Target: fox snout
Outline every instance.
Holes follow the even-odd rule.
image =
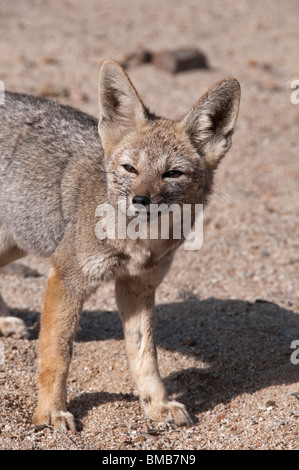
[[[139,204],[144,206],[148,211],[150,204],[154,203],[153,198],[153,194],[156,192],[156,188],[151,176],[151,175],[147,174],[147,177],[141,175],[136,177],[135,181],[133,181],[130,190],[129,202],[133,204]]]

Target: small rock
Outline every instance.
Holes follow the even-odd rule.
[[[130,439],[126,439],[122,441],[123,446],[124,445],[128,445],[132,444],[133,441]]]
[[[268,400],[265,405],[267,409],[268,408],[272,408],[277,406],[275,401],[273,400]]]
[[[34,432],[38,432],[42,431],[48,427],[47,425],[36,425],[34,428]]]
[[[151,435],[152,436],[157,436],[161,433],[160,432],[158,429],[152,428],[148,428],[147,431],[147,433]]]
[[[299,401],[299,392],[293,392],[295,393],[291,393],[291,396],[298,399]]]
[[[145,49],[141,49],[131,53],[127,53],[121,63],[121,65],[125,68],[127,68],[131,66],[136,66],[147,63],[151,62],[152,58],[152,53],[149,51]]]
[[[179,294],[179,299],[186,300],[193,299],[197,299],[197,295],[191,290],[186,290],[182,289],[184,290],[180,290],[178,294]]]
[[[157,440],[159,436],[157,435],[153,435],[145,432],[141,432],[138,440],[144,440],[142,441],[149,440],[154,441],[152,440]]]
[[[152,63],[156,66],[171,73],[176,73],[189,70],[196,69],[208,69],[208,63],[206,57],[202,52],[197,49],[193,48],[185,48],[171,51],[167,50],[161,51],[153,54],[153,58]]]
[[[243,273],[243,277],[245,278],[249,278],[253,277],[254,273],[251,271],[244,271]]]

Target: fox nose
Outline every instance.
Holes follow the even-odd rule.
[[[134,196],[132,200],[133,204],[140,204],[146,206],[150,204],[150,200],[149,198],[145,196],[141,196],[137,195],[138,196]]]

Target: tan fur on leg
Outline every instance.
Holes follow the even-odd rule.
[[[126,341],[126,348],[129,361],[133,376],[139,391],[141,403],[147,415],[154,420],[173,422],[179,425],[190,424],[191,420],[184,406],[177,402],[168,400],[166,390],[160,375],[158,368],[157,356],[154,335],[154,290],[145,288],[144,284],[140,284],[138,278],[133,279],[119,280],[116,283],[116,297],[119,308],[119,312],[122,320]]]
[[[72,296],[65,283],[56,270],[52,269],[48,281],[42,314],[40,340],[40,373],[39,377],[40,393],[38,407],[34,419],[35,425],[50,424],[60,429],[75,429],[75,424],[73,416],[66,410],[66,383],[72,352],[72,343],[76,330],[78,318],[81,311],[82,303]]]

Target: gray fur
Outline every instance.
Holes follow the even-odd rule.
[[[103,152],[97,128],[98,123],[96,119],[73,108],[44,99],[15,93],[5,92],[5,104],[0,107],[0,225],[6,229],[17,246],[27,252],[45,256],[51,256],[61,241],[67,224],[76,217],[79,190],[84,192],[84,186],[88,181],[88,172],[96,173],[99,181],[99,191],[104,197],[106,181],[103,163]],[[82,184],[74,192],[74,182],[79,179]],[[85,174],[85,179],[79,175],[80,171]]]

